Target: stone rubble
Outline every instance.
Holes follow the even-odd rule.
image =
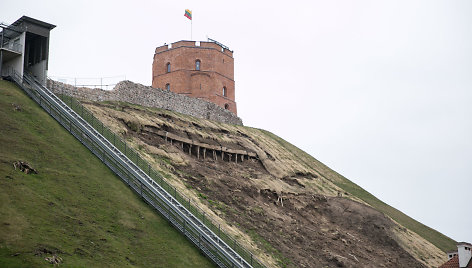
[[[243,125],[242,120],[231,112],[217,105],[198,98],[193,98],[183,95],[164,90],[127,81],[122,81],[117,84],[113,90],[104,90],[97,88],[93,89],[87,88],[78,88],[67,84],[52,80],[48,80],[47,87],[56,94],[63,94],[77,98],[92,101],[118,101],[131,103],[149,107],[161,108],[200,118],[236,125]]]

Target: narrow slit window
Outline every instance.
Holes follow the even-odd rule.
[[[200,60],[196,60],[195,65],[195,70],[200,71],[200,67],[201,63]]]
[[[227,97],[225,96],[227,96],[227,91],[226,87],[223,87],[223,96]]]
[[[166,72],[169,73],[171,72],[171,65],[172,64],[168,63],[166,65]]]

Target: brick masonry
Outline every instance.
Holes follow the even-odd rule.
[[[179,41],[174,43],[156,48],[153,61],[152,72],[152,87],[166,89],[169,84],[169,91],[189,96],[206,100],[212,102],[237,114],[237,108],[235,100],[234,61],[232,51],[214,42]],[[196,70],[196,62],[199,61],[200,69]]]
[[[56,94],[63,94],[80,99],[95,101],[116,101],[127,102],[144,106],[166,109],[199,118],[237,125],[243,125],[242,120],[233,113],[221,107],[214,103],[201,99],[189,97],[185,95],[180,94],[134,83],[130,81],[122,81],[117,84],[113,90],[108,90],[84,88],[79,88],[53,80],[48,80],[47,84],[48,88]]]

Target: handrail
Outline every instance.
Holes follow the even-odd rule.
[[[12,42],[14,41],[10,41],[8,42],[3,43],[5,44],[0,44],[0,48],[6,49],[12,51],[19,53],[22,53],[22,45],[18,43]]]
[[[127,146],[125,142],[107,128],[77,101],[70,97],[70,106],[69,106],[31,76],[25,74],[23,78],[24,84],[19,74],[13,73],[12,77],[26,92],[60,123],[95,154],[132,188],[165,217],[180,231],[220,267],[234,266],[239,267],[265,267],[252,254],[242,247],[232,238],[215,225],[205,214],[201,209],[191,204],[191,200],[183,195],[163,179],[161,175],[150,167],[148,163],[139,157],[138,153]],[[233,243],[233,248],[228,245]]]

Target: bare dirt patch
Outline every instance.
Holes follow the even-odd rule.
[[[300,182],[301,178],[316,179],[316,175],[302,173],[277,179],[271,175],[261,161],[254,159],[240,163],[209,159],[198,159],[187,155],[189,165],[175,167],[175,174],[183,179],[189,186],[194,188],[215,213],[230,223],[236,225],[258,241],[259,246],[276,255],[280,266],[307,267],[335,266],[340,267],[424,267],[397,244],[390,230],[394,227],[394,223],[382,214],[363,204],[342,197],[330,197],[304,192],[305,185]],[[153,146],[162,146],[166,144],[164,139],[152,136],[151,132],[136,134],[138,138]],[[261,187],[257,180],[274,180],[279,187]]]
[[[122,133],[135,144],[144,145],[143,151],[160,160],[155,162],[185,185],[190,192],[228,224],[240,230],[255,241],[258,247],[275,258],[279,266],[302,267],[426,267],[398,244],[396,234],[393,230],[399,227],[391,219],[369,206],[357,201],[355,197],[336,186],[328,179],[309,166],[306,160],[280,145],[283,141],[273,139],[263,131],[240,127],[219,124],[209,121],[198,120],[164,112],[148,111],[126,107],[115,108],[112,110],[96,109],[98,117],[112,120],[110,124],[117,132]],[[160,129],[198,142],[257,152],[258,158],[236,163],[227,159],[199,158],[178,144],[172,144],[156,134]]]

